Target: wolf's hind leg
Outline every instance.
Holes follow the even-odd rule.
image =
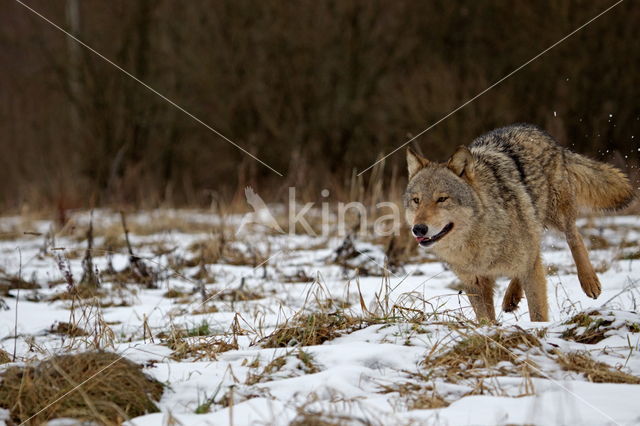
[[[512,312],[517,310],[519,303],[523,296],[523,291],[522,286],[518,278],[513,278],[510,282],[505,293],[502,304],[502,310],[505,312]]]
[[[486,277],[474,277],[463,281],[465,285],[465,291],[475,312],[477,321],[488,320],[495,323],[495,312],[493,300],[494,280]]]
[[[522,285],[524,289],[525,295],[528,303],[530,319],[533,321],[548,321],[548,309],[546,280],[541,258],[539,253],[533,266],[521,280]]]
[[[587,296],[595,299],[601,294],[601,285],[592,265],[589,260],[588,253],[581,237],[574,223],[572,222],[566,225],[565,234],[567,242],[569,246],[577,268],[579,281],[583,290]]]

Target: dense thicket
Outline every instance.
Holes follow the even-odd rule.
[[[269,1],[71,0],[30,0],[29,4],[242,146],[286,175],[280,178],[85,49],[77,49],[66,37],[13,1],[0,6],[0,205],[10,209],[25,202],[70,207],[112,203],[203,203],[214,193],[232,191],[250,181],[260,187],[302,183],[321,186],[344,181],[355,168],[364,169],[382,153],[393,149],[609,6],[614,1],[488,1],[332,0]],[[514,122],[531,122],[544,127],[562,143],[602,159],[615,154],[637,162],[640,133],[640,87],[638,83],[640,3],[628,0],[417,140],[424,154],[442,160],[456,146],[489,129]],[[403,154],[397,154],[390,160],[400,166]]]

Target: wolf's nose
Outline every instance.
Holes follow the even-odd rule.
[[[427,234],[428,230],[428,227],[424,224],[418,224],[413,226],[412,231],[415,237],[423,237]]]

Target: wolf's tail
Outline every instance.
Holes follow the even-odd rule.
[[[608,164],[593,160],[567,150],[567,166],[570,177],[573,181],[576,192],[577,202],[581,206],[599,209],[609,209],[613,210],[625,208],[632,200],[634,196],[632,187],[627,176],[620,170]]]

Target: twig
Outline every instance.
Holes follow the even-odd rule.
[[[18,312],[18,305],[20,297],[20,285],[17,289],[16,302],[15,310],[14,331],[14,340],[13,357],[12,361],[14,362],[16,361],[17,343],[18,336],[17,332]],[[21,280],[22,263],[22,259],[21,252],[20,248],[17,248],[19,255],[19,266],[18,279]]]
[[[132,248],[129,238],[129,232],[127,227],[125,215],[123,211],[120,211],[121,220],[125,236],[125,240],[128,250],[129,254],[131,258],[135,257]]]
[[[137,275],[148,288],[155,288],[155,280],[153,274],[147,269],[146,265],[142,262],[141,258],[135,255],[132,248],[129,238],[129,231],[127,226],[124,212],[120,210],[120,214],[123,228],[125,235],[125,241],[128,249],[129,255],[130,266],[132,271]]]
[[[82,263],[83,270],[83,274],[80,281],[81,284],[89,285],[91,287],[96,288],[100,286],[100,284],[94,267],[92,254],[93,250],[93,210],[91,210],[89,227],[87,233],[87,249],[84,257]]]
[[[622,290],[621,290],[602,304],[599,308],[603,308],[606,306],[612,301],[624,293],[626,293],[636,287],[637,281],[630,281],[629,284],[625,285]]]

